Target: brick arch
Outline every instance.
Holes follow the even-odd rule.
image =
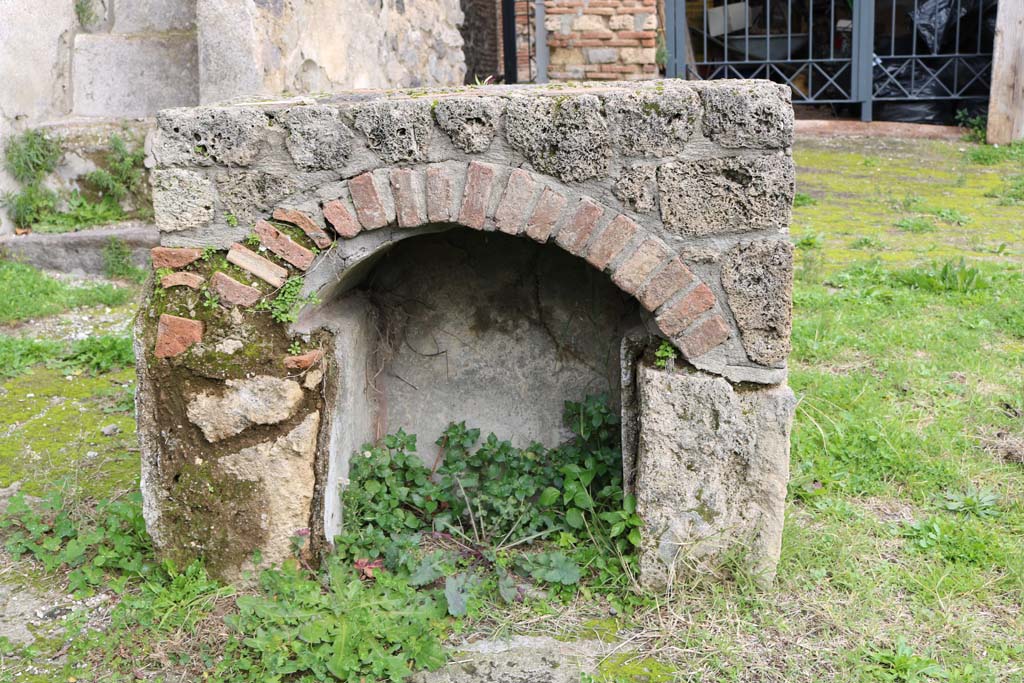
[[[404,238],[400,229],[410,229],[409,236],[419,233],[413,229],[429,225],[446,224],[525,237],[541,243],[553,243],[610,276],[613,283],[651,313],[659,331],[676,345],[686,360],[695,360],[727,341],[733,332],[712,289],[656,234],[619,210],[543,176],[518,168],[472,161],[381,168],[363,173],[321,191],[317,210],[323,217],[323,227],[306,213],[314,209],[309,203],[288,209],[287,202],[273,212],[273,218],[298,225],[322,248],[329,246],[331,230],[342,240],[351,240],[369,231],[393,228],[396,240]]]

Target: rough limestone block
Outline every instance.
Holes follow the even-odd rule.
[[[758,81],[737,83],[709,84],[701,89],[700,95],[704,105],[703,131],[706,136],[724,147],[733,148],[787,148],[792,144],[794,123],[790,87]]]
[[[161,232],[179,231],[202,226],[212,219],[216,193],[212,182],[205,176],[195,172],[177,169],[154,170],[150,176],[156,225]]]
[[[789,465],[789,436],[796,399],[786,385],[739,392],[723,378],[694,371],[666,371],[644,366],[638,370],[639,430],[635,488],[638,514],[644,521],[640,554],[641,583],[650,588],[662,588],[687,571],[713,572],[726,557],[739,557],[762,583],[771,583],[779,557]]]
[[[696,130],[700,117],[700,100],[695,91],[688,89],[675,88],[662,92],[641,92],[617,93],[607,97],[607,106],[612,126],[612,141],[628,155],[666,156],[680,153]]]
[[[438,102],[434,110],[434,116],[439,126],[451,139],[455,146],[468,153],[478,153],[487,150],[495,136],[495,128],[503,110],[503,101],[477,98],[448,98]]]
[[[74,113],[83,116],[140,117],[154,115],[159,109],[198,104],[198,68],[194,34],[148,35],[85,34],[79,32],[74,41],[74,66],[72,77],[74,96]]]
[[[517,97],[510,100],[506,109],[506,129],[509,143],[527,157],[536,170],[555,176],[565,181],[579,181],[606,175],[611,154],[608,124],[603,113],[603,102],[595,95],[580,95],[563,101],[552,97]]]
[[[752,158],[738,157],[717,158],[665,163],[658,170],[658,185],[662,218],[668,231],[678,235],[689,237],[783,228],[789,226],[794,189],[794,170],[791,157],[783,155],[771,155]]]
[[[741,331],[741,339],[748,358],[764,366],[781,362],[789,355],[792,319],[793,248],[788,239],[750,241],[737,245],[726,253],[722,268],[722,284],[730,307]]]
[[[406,102],[372,102],[355,108],[355,127],[367,137],[368,146],[386,163],[392,163],[400,161],[417,161],[426,159],[433,131],[433,120],[429,101],[410,101]]]
[[[300,169],[307,171],[329,170],[343,167],[347,163],[351,149],[353,134],[350,128],[342,121],[336,108],[325,106],[307,106],[293,108],[283,111],[278,117],[288,130],[286,145],[292,158]]]
[[[161,112],[158,116],[158,131],[154,138],[153,153],[161,166],[248,166],[255,160],[269,131],[268,117],[256,109],[233,107],[229,108],[177,109]]]
[[[292,416],[303,399],[303,390],[296,381],[267,376],[259,376],[248,379],[226,381],[226,390],[220,395],[203,392],[191,399],[188,404],[187,413],[189,420],[201,429],[206,439],[212,443],[234,436],[254,425],[269,425],[281,423]]]

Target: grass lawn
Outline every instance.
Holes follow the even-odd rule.
[[[474,595],[465,617],[386,625],[388,629],[431,628],[454,644],[471,633],[522,633],[611,642],[595,681],[653,683],[664,681],[1024,681],[1024,180],[1024,154],[947,141],[807,140],[797,143],[798,193],[792,231],[798,254],[790,383],[799,399],[792,443],[792,478],[777,586],[760,592],[740,575],[725,584],[694,582],[656,599],[590,589],[550,590],[549,597],[506,606],[491,593]],[[0,640],[0,681],[199,680],[217,670],[222,655],[261,669],[255,653],[310,657],[307,680],[326,680],[345,663],[318,660],[315,630],[274,631],[273,624],[292,605],[308,620],[334,609],[360,629],[412,600],[404,586],[365,596],[357,584],[346,596],[326,596],[305,575],[266,575],[260,591],[245,589],[240,597],[206,579],[200,567],[153,569],[132,492],[137,486],[137,457],[126,389],[133,378],[103,351],[84,357],[65,345],[20,354],[4,349],[31,343],[0,335],[0,369],[10,367],[0,386],[0,489],[19,479],[25,492],[44,497],[68,482],[40,523],[101,529],[86,556],[107,558],[90,576],[67,541],[36,555],[54,564],[0,556],[0,584],[64,595],[69,586],[104,600],[75,606],[61,629],[39,626],[35,643],[27,647]],[[0,303],[0,321],[43,315],[90,303],[117,304],[115,291],[70,292],[20,268],[0,263],[0,287],[11,277],[24,278],[39,295]],[[221,680],[269,680],[236,667]],[[119,426],[115,438],[97,434],[107,423]],[[97,499],[114,499],[120,507],[95,508]],[[224,617],[249,640],[230,636]]]

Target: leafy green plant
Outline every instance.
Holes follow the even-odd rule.
[[[678,356],[678,351],[669,341],[663,340],[655,352],[655,359],[654,363],[655,367],[662,369],[668,368],[670,364],[673,365]]]
[[[86,174],[85,179],[99,190],[102,197],[109,197],[119,203],[130,195],[138,195],[142,189],[144,177],[144,161],[145,153],[141,145],[131,149],[124,139],[117,135],[112,135],[109,142],[109,149],[105,154],[104,167]]]
[[[63,154],[60,137],[52,136],[38,130],[30,130],[18,136],[9,139],[5,148],[5,167],[15,180],[24,185],[31,185],[40,181],[47,175],[54,171]]]
[[[135,266],[131,261],[132,253],[124,241],[117,238],[110,238],[103,250],[104,274],[111,279],[121,279],[143,282],[147,276],[146,270]]]
[[[910,216],[901,218],[895,222],[895,226],[903,231],[917,234],[931,232],[933,232],[938,228],[929,218],[921,216]]]
[[[1016,142],[1006,145],[981,145],[967,149],[966,155],[967,160],[974,165],[991,166],[1009,162],[1019,162],[1024,161],[1024,143]]]
[[[273,298],[263,298],[254,308],[256,310],[269,312],[274,321],[280,323],[291,323],[295,322],[302,307],[308,305],[316,305],[320,301],[314,291],[303,297],[301,293],[305,280],[299,276],[289,278]]]
[[[58,198],[55,192],[34,183],[25,187],[17,193],[6,193],[0,199],[0,203],[7,209],[12,221],[20,227],[28,227],[56,213]]]
[[[821,233],[812,231],[804,234],[798,237],[794,240],[794,244],[797,249],[804,250],[820,249],[825,244],[825,236]]]
[[[262,244],[259,236],[254,233],[249,233],[243,241],[245,245],[253,249],[258,249]]]
[[[1012,175],[1008,177],[1000,188],[990,193],[986,194],[986,196],[998,199],[1000,205],[1007,206],[1016,206],[1024,203],[1024,174]]]
[[[884,241],[874,237],[866,236],[858,238],[852,242],[850,246],[855,249],[880,250],[884,248]]]
[[[799,208],[816,205],[819,201],[809,194],[801,192],[797,192],[794,196],[793,204],[794,208]]]
[[[987,133],[987,116],[984,114],[977,114],[972,116],[970,112],[964,109],[957,111],[955,119],[958,126],[965,129],[965,140],[979,144],[985,144]]]
[[[76,17],[81,27],[87,28],[95,22],[97,17],[93,4],[93,0],[75,0],[74,6]]]
[[[98,305],[117,306],[126,303],[132,296],[132,290],[105,283],[74,286],[49,276],[29,265],[10,261],[0,261],[0,291],[11,294],[0,298],[0,322],[9,322],[55,314],[77,307]]]
[[[223,681],[271,681],[300,676],[303,681],[402,681],[415,670],[436,669],[447,660],[440,638],[446,608],[432,593],[415,590],[403,579],[382,573],[363,583],[353,570],[334,560],[329,560],[323,580],[311,576],[292,559],[281,568],[260,573],[260,595],[238,597],[239,613],[226,619],[237,634],[228,644],[216,674]]]
[[[934,211],[934,214],[938,219],[950,225],[963,226],[970,222],[970,217],[955,209],[942,208]]]
[[[948,491],[943,494],[940,505],[944,510],[972,515],[979,517],[993,517],[999,514],[998,506],[999,498],[995,493],[987,489],[979,489],[971,485],[964,492]]]
[[[135,359],[131,338],[125,336],[109,335],[100,335],[84,338],[73,343],[69,352],[60,359],[60,366],[66,369],[83,369],[93,373],[105,373],[117,368],[133,366]]]
[[[877,647],[870,650],[867,655],[867,670],[874,680],[902,683],[916,683],[947,677],[947,673],[934,660],[918,655],[901,636],[892,647]]]
[[[956,261],[952,260],[945,263],[940,267],[935,264],[928,266],[921,266],[896,272],[892,275],[896,282],[912,288],[933,292],[945,292],[968,293],[988,287],[988,282],[978,267],[969,265],[962,258]]]

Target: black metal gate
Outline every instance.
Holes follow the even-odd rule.
[[[952,122],[954,108],[976,109],[988,98],[997,0],[665,0],[666,24],[667,76],[694,79],[735,78],[765,78],[791,86],[794,103],[823,104],[859,104],[864,121],[873,118],[875,104],[888,119]]]

